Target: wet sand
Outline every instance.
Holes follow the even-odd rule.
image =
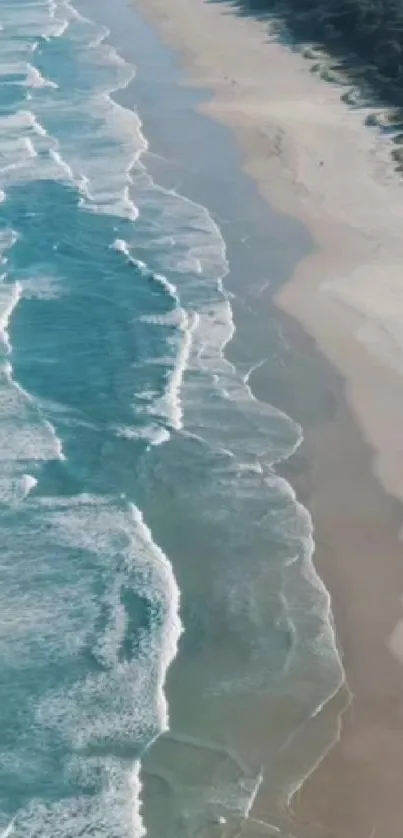
[[[399,594],[403,586],[402,550],[398,537],[402,516],[400,504],[387,497],[371,472],[371,454],[345,403],[339,402],[333,416],[307,432],[302,450],[309,470],[302,468],[303,482],[301,486],[313,515],[316,531],[316,567],[331,592],[339,642],[351,692],[351,702],[343,714],[340,740],[307,781],[292,806],[296,818],[295,833],[305,838],[367,838],[380,835],[400,837],[403,806],[401,796],[403,741],[403,710],[402,705],[403,669],[386,647],[399,615]]]
[[[402,838],[403,798],[400,788],[403,775],[403,643],[398,620],[403,616],[403,552],[399,537],[402,519],[403,477],[402,419],[403,415],[403,298],[400,272],[403,261],[403,188],[392,169],[388,142],[364,124],[368,109],[351,110],[341,102],[342,87],[328,84],[310,72],[310,62],[269,37],[266,24],[235,16],[230,4],[187,0],[138,0],[168,43],[181,50],[192,85],[213,89],[215,95],[202,109],[234,128],[245,157],[245,168],[274,208],[302,219],[315,241],[316,251],[301,263],[278,297],[278,305],[297,318],[341,376],[345,387],[330,393],[332,408],[305,426],[306,439],[292,467],[298,492],[313,514],[316,534],[315,564],[331,592],[338,636],[353,700],[344,713],[340,739],[291,801],[291,812],[284,812],[286,826],[299,836],[343,838]],[[313,728],[336,722],[344,700],[339,697],[311,722]],[[254,819],[270,821],[272,803],[261,788],[251,813]]]

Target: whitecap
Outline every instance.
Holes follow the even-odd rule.
[[[156,186],[139,160],[147,145],[138,115],[115,104],[110,95],[133,79],[134,70],[103,44],[108,31],[97,27],[70,8],[71,18],[68,34],[77,47],[78,69],[89,60],[112,66],[109,90],[85,94],[68,108],[66,100],[54,98],[51,115],[65,125],[61,138],[51,137],[46,128],[48,103],[32,84],[32,113],[20,112],[18,119],[0,120],[5,142],[6,181],[11,183],[47,176],[69,179],[80,186],[83,206],[93,212],[110,214],[142,224],[142,213],[156,218],[155,228],[166,231],[164,238],[148,235],[150,250],[158,254],[161,273],[152,273],[145,262],[134,259],[132,243],[118,238],[112,246],[144,274],[144,280],[156,282],[174,300],[177,330],[168,343],[170,375],[165,393],[145,409],[168,427],[152,422],[142,432],[154,446],[168,440],[170,428],[201,435],[215,451],[227,450],[237,462],[238,471],[262,477],[268,466],[291,454],[303,438],[301,428],[283,413],[256,400],[249,386],[250,371],[242,376],[223,354],[234,333],[232,310],[221,284],[228,268],[224,242],[220,230],[206,209],[172,191]],[[113,577],[104,604],[108,615],[107,628],[92,650],[105,671],[68,690],[50,695],[38,708],[37,723],[60,733],[79,751],[106,740],[131,741],[137,727],[156,736],[170,724],[163,686],[167,669],[176,653],[181,626],[178,615],[179,594],[168,559],[155,544],[138,508],[121,506],[113,499],[50,500],[39,503],[36,492],[27,492],[26,503],[44,513],[54,543],[87,551],[98,561],[106,578]],[[0,452],[12,461],[24,460],[23,478],[29,474],[27,460],[64,456],[61,442],[38,402],[13,381],[11,365],[5,364],[1,375]],[[115,783],[117,768],[102,762],[108,798],[67,800],[49,808],[36,803],[19,819],[20,835],[69,835],[84,831],[87,821],[101,833],[115,834],[115,800],[127,802],[127,774]],[[297,626],[300,612],[301,563],[306,579],[307,597],[326,624],[330,605],[310,568],[313,545],[311,521],[290,494],[290,507],[297,521],[295,538],[304,544],[304,562],[289,561],[287,603]],[[138,661],[121,660],[126,619],[118,589],[123,578],[164,613],[163,625],[155,626],[152,638],[140,636]],[[41,20],[42,36],[55,37],[60,6],[54,2],[52,26]],[[125,425],[116,432],[127,439],[138,439],[139,432]],[[132,810],[138,812],[139,783],[133,782]],[[43,606],[30,611],[33,624],[43,621]],[[32,36],[39,28],[28,10],[27,24]],[[6,316],[3,338],[6,352],[10,351]],[[164,329],[170,315],[157,323]],[[333,650],[334,638],[330,634],[328,649]],[[94,715],[94,706],[102,706],[99,716]],[[130,195],[133,186],[138,207]],[[30,149],[39,155],[34,161]],[[254,790],[248,789],[247,802]]]
[[[28,87],[35,88],[50,87],[54,89],[58,87],[56,83],[48,79],[45,79],[38,69],[32,65],[33,64],[28,63],[26,69],[26,84]]]
[[[130,258],[130,253],[128,243],[124,240],[120,239],[116,239],[113,244],[112,247],[117,251],[122,253],[129,258]]]
[[[117,436],[125,439],[132,440],[145,439],[152,445],[157,446],[169,441],[170,434],[167,428],[156,425],[148,425],[143,427],[118,426],[115,430]]]
[[[22,294],[25,299],[36,299],[49,300],[58,298],[63,294],[63,290],[60,281],[57,277],[42,274],[38,276],[34,275],[23,279],[20,283]]]
[[[11,353],[11,348],[8,327],[11,316],[21,297],[22,293],[22,288],[21,283],[17,282],[5,285],[4,278],[0,285],[0,339],[3,343],[7,355]]]
[[[179,305],[179,299],[176,286],[166,278],[167,277],[160,273],[151,271],[143,260],[140,260],[132,255],[130,246],[128,242],[120,239],[116,239],[111,247],[118,252],[121,252],[131,264],[137,268],[144,276],[146,278],[154,282],[166,291],[167,291],[169,296]]]
[[[107,587],[99,606],[107,616],[104,630],[95,636],[92,652],[103,667],[71,687],[48,695],[37,709],[36,722],[47,729],[55,729],[71,744],[72,751],[90,756],[102,743],[109,742],[108,751],[155,736],[168,727],[168,709],[164,691],[166,672],[175,655],[182,628],[179,616],[179,593],[170,564],[166,556],[154,541],[139,509],[123,500],[80,497],[74,503],[54,501],[46,506],[39,499],[42,531],[57,545],[87,551],[98,563]],[[156,614],[148,631],[138,631],[138,644],[134,654],[125,649],[124,642],[129,617],[123,605],[122,592],[128,589],[150,603],[150,614]]]
[[[0,834],[0,838],[7,838],[11,835],[14,830],[14,824],[15,818],[13,818]]]
[[[23,474],[22,479],[22,494],[23,498],[27,497],[33,489],[37,486],[38,482],[37,478],[30,474]]]
[[[189,361],[191,350],[193,334],[197,328],[199,316],[196,312],[188,314],[182,309],[181,316],[182,321],[178,330],[180,339],[175,339],[178,347],[175,356],[168,384],[162,397],[154,400],[153,404],[149,406],[148,412],[165,418],[169,425],[176,430],[181,430],[183,426],[183,408],[181,392],[183,380]]]
[[[38,402],[14,380],[12,367],[9,361],[4,361],[0,369],[0,461],[5,462],[22,462],[58,459],[62,461],[65,457],[61,440],[58,436],[55,429],[42,412]]]
[[[15,818],[13,835],[20,838],[29,834],[30,838],[52,838],[56,835],[60,838],[67,838],[95,830],[96,834],[100,838],[143,838],[145,831],[142,822],[139,801],[141,787],[140,776],[140,763],[136,760],[130,768],[114,758],[104,759],[101,765],[94,759],[92,776],[103,779],[103,789],[97,795],[83,795],[79,797],[71,797],[46,805],[34,800],[18,812]],[[80,781],[84,783],[84,774],[83,769],[79,775]],[[87,766],[87,771],[91,780],[91,775]]]
[[[14,114],[0,118],[0,129],[2,133],[2,138],[0,146],[0,167],[3,177],[3,183],[7,186],[39,179],[71,180],[72,175],[71,171],[58,152],[58,145],[56,140],[49,135],[44,127],[32,111],[21,110]]]

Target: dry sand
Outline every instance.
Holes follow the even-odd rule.
[[[337,627],[353,701],[345,716],[341,739],[309,779],[293,803],[297,821],[294,830],[298,835],[323,836],[342,838],[403,838],[403,621],[403,548],[399,538],[402,515],[399,501],[403,501],[403,241],[403,184],[392,170],[389,143],[365,124],[366,109],[351,109],[341,101],[342,87],[327,83],[311,72],[311,62],[279,43],[268,34],[267,24],[236,16],[231,4],[201,0],[136,0],[161,30],[164,39],[183,53],[191,84],[211,89],[215,96],[202,108],[212,116],[234,128],[244,154],[245,168],[257,182],[259,189],[275,208],[303,220],[318,247],[298,268],[279,296],[278,304],[299,321],[345,380],[346,404],[340,404],[332,418],[308,434],[305,446],[311,465],[309,505],[314,515],[317,544],[315,563],[332,593]],[[265,800],[257,798],[254,815],[265,818]]]

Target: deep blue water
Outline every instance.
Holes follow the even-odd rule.
[[[141,156],[147,145],[137,113],[120,105],[109,95],[128,86],[136,70],[108,44],[108,31],[61,0],[0,0],[0,189],[1,284],[0,455],[1,608],[0,623],[0,836],[109,836],[139,836],[145,827],[156,836],[159,828],[140,816],[142,754],[171,721],[176,733],[214,740],[209,696],[221,696],[212,713],[220,722],[231,715],[227,697],[249,700],[267,690],[283,700],[302,689],[301,705],[292,718],[299,724],[336,690],[341,674],[328,617],[328,597],[311,568],[312,520],[285,481],[276,477],[272,464],[291,455],[300,442],[302,430],[290,417],[252,396],[247,377],[226,360],[224,350],[235,331],[230,298],[223,284],[229,268],[223,235],[207,209],[152,179]],[[235,780],[230,795],[204,784],[200,807],[205,811],[244,812],[260,778],[255,765]],[[167,670],[182,638],[169,689],[164,689]],[[227,735],[237,747],[230,723]]]

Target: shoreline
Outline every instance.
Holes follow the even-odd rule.
[[[403,390],[399,372],[399,310],[403,305],[398,285],[403,246],[399,240],[399,224],[403,219],[399,203],[403,193],[390,164],[388,143],[363,123],[368,109],[350,110],[339,100],[343,89],[312,76],[308,60],[273,41],[268,46],[266,26],[228,13],[228,5],[194,0],[144,3],[138,0],[141,11],[155,23],[164,40],[183,55],[192,86],[214,90],[214,98],[200,107],[205,113],[233,128],[245,158],[245,168],[272,206],[303,221],[318,248],[299,264],[293,276],[276,297],[278,306],[298,320],[343,379],[347,405],[341,397],[331,417],[306,430],[301,456],[309,461],[310,473],[304,484],[315,525],[315,566],[330,591],[349,685],[354,695],[352,707],[345,713],[341,738],[306,781],[293,803],[298,837],[307,829],[310,838],[377,838],[386,831],[390,838],[400,838],[401,805],[399,784],[400,754],[398,733],[403,727],[399,701],[403,683],[401,639],[396,626],[402,615],[400,597],[403,591],[399,537],[403,489],[398,460],[401,417],[403,413]],[[256,799],[256,818],[265,802]],[[359,425],[359,432],[350,416],[350,408]],[[276,79],[270,87],[264,79]]]

